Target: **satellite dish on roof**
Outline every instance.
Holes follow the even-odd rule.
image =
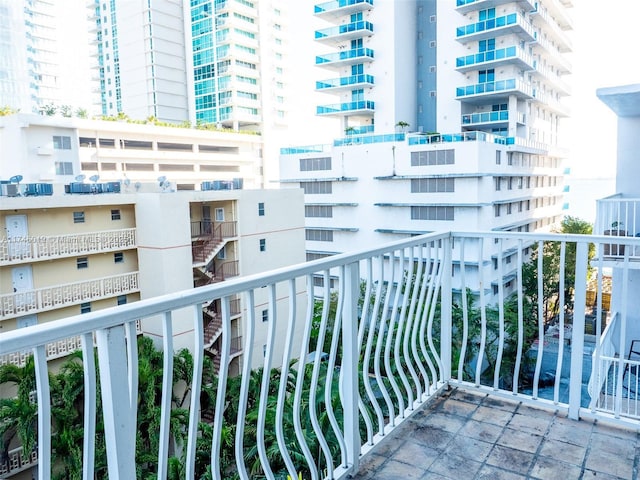
[[[18,184],[23,180],[23,176],[21,175],[16,175],[14,176],[13,176],[9,179],[10,183],[13,183]]]
[[[136,182],[134,186],[135,186],[136,191],[138,191],[140,189],[141,185],[141,183],[140,182]]]
[[[98,176],[100,175],[93,175],[89,178],[93,183],[94,181],[94,183],[98,181],[100,177]]]
[[[123,183],[125,183],[123,184],[127,187],[130,185],[131,181],[130,179],[126,178]]]
[[[161,176],[157,178],[157,181],[161,184],[165,182],[166,180],[166,176]]]
[[[79,182],[83,182],[86,177],[86,175],[82,174],[75,176],[75,181]]]

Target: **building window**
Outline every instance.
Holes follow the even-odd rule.
[[[77,269],[83,269],[88,268],[88,257],[79,257],[76,259],[77,265]]]
[[[492,285],[492,290],[494,295],[497,295],[499,291],[499,289],[497,285]]]
[[[333,207],[329,205],[305,205],[305,217],[309,217],[312,218],[316,217],[327,218],[332,218],[332,211]]]
[[[85,223],[85,215],[83,211],[78,211],[80,212],[73,212],[73,222],[76,223]]]
[[[215,211],[215,221],[220,222],[224,221],[224,209],[222,208],[216,208]]]
[[[411,193],[428,193],[451,192],[455,191],[455,178],[427,178],[423,179],[411,179]]]
[[[112,209],[111,212],[111,219],[112,221],[121,220],[121,211],[118,209]]]
[[[309,229],[305,229],[306,240],[311,241],[316,241],[333,242],[333,231],[331,230]]]
[[[71,137],[69,136],[53,136],[53,145],[54,149],[58,149],[69,150],[71,149]]]
[[[454,221],[454,207],[450,206],[411,206],[411,220],[425,220],[448,221]]]
[[[265,252],[266,250],[266,239],[259,239],[259,251],[261,252]]]
[[[119,295],[117,298],[117,305],[122,305],[127,304],[127,295]]]
[[[411,166],[424,166],[447,165],[451,165],[455,163],[455,150],[451,149],[449,150],[421,151],[411,152]]]
[[[124,263],[124,253],[122,252],[115,252],[114,255],[114,263]]]
[[[507,205],[507,213],[509,216],[512,212],[512,204],[510,203],[508,204]]]
[[[262,322],[268,322],[269,318],[269,314],[268,309],[265,309],[261,311]]]
[[[226,246],[223,246],[220,250],[217,255],[218,259],[222,260],[226,259]]]
[[[304,194],[332,194],[332,181],[318,181],[316,182],[300,182],[300,187],[304,190]]]
[[[73,175],[73,163],[71,162],[55,162],[55,167],[56,175]]]
[[[501,189],[501,177],[494,177],[495,189],[496,191],[500,191]]]
[[[331,157],[321,157],[317,158],[308,158],[299,160],[300,164],[300,171],[310,171],[331,170],[332,167],[331,162]]]
[[[89,302],[85,302],[87,303],[81,303],[80,308],[80,313],[83,314],[91,312],[91,303]]]
[[[265,206],[264,202],[259,202],[258,205],[258,215],[261,216],[265,216]]]
[[[496,152],[496,165],[500,165],[501,163],[501,152],[502,151],[498,150]]]
[[[501,211],[501,205],[494,205],[494,216],[496,217],[500,217]]]
[[[499,269],[498,268],[498,262],[497,258],[493,258],[492,261],[494,271],[495,270]]]
[[[495,80],[495,69],[488,69],[486,70],[480,70],[478,73],[478,82],[481,83],[485,83],[494,82]]]

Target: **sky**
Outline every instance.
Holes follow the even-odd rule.
[[[574,22],[573,42],[574,50],[572,55],[573,75],[568,80],[573,87],[573,94],[569,102],[572,116],[569,127],[571,134],[568,146],[572,149],[569,164],[575,177],[613,178],[615,174],[616,150],[616,115],[596,97],[596,89],[601,88],[636,83],[640,83],[640,54],[638,50],[637,33],[640,16],[640,0],[573,0],[574,8],[570,12]]]

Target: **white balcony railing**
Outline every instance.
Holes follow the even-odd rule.
[[[136,478],[136,468],[150,468],[155,478],[166,478],[169,463],[188,479],[198,478],[208,470],[216,480],[238,474],[239,478],[344,478],[358,470],[359,462],[422,405],[449,385],[515,399],[524,403],[567,413],[569,417],[612,418],[611,413],[587,408],[591,400],[583,397],[584,341],[589,242],[601,249],[606,238],[598,236],[510,233],[445,233],[420,236],[355,253],[336,255],[329,258],[12,331],[0,334],[0,351],[8,353],[32,349],[37,383],[39,479],[49,478],[52,466],[65,460],[52,455],[52,434],[59,420],[52,417],[45,345],[71,336],[82,336],[84,387],[79,397],[85,417],[76,428],[84,433],[81,468],[85,477]],[[186,399],[180,412],[170,413],[177,391],[185,393],[185,380],[174,378],[173,355],[162,355],[162,383],[150,396],[147,389],[148,365],[139,372],[135,320],[158,323],[163,352],[174,352],[173,321],[176,315],[193,324],[192,363],[180,363],[187,367]],[[220,301],[223,332],[220,343],[219,368],[214,377],[205,366],[202,304]],[[237,378],[228,378],[237,350],[232,343],[230,299],[242,294],[246,310],[241,333],[243,348],[242,370]],[[137,427],[137,416],[149,402],[162,411],[158,425],[151,429]],[[542,255],[529,262],[530,252],[556,251],[561,263],[552,278]],[[144,463],[136,462],[145,444],[140,437],[151,430],[155,450],[144,452]],[[557,324],[558,342],[547,342],[546,327]],[[565,271],[568,256],[575,254],[575,268]],[[104,439],[106,455],[96,448],[95,438]],[[336,290],[317,286],[319,276],[327,287],[333,279]],[[204,431],[200,423],[205,416],[214,419]],[[637,419],[616,418],[638,428]],[[268,322],[254,312],[267,308]],[[255,357],[264,369],[251,372]],[[601,258],[593,264],[602,277]],[[570,342],[566,335],[568,324],[573,325]],[[97,356],[90,347],[95,335]],[[257,305],[256,298],[266,298],[266,304]],[[266,330],[266,342],[256,336]],[[619,316],[623,326],[627,320],[624,312]]]
[[[45,236],[29,236],[22,238],[0,238],[0,265],[47,260],[73,256],[134,248],[136,244],[136,228],[76,234]]]
[[[138,280],[138,272],[129,272],[129,273],[90,280],[46,287],[22,292],[0,295],[0,320],[64,307],[135,292],[139,291]]]

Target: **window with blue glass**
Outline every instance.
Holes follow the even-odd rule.
[[[492,19],[496,17],[496,13],[495,8],[492,8],[488,9],[479,11],[479,20],[482,21],[489,19]]]
[[[352,65],[351,70],[351,74],[354,75],[359,75],[363,74],[364,69],[364,65],[362,64],[355,64],[357,65]]]
[[[356,90],[352,90],[352,102],[356,102],[365,100],[364,99],[364,90],[362,89],[354,89]]]
[[[351,49],[363,48],[363,40],[362,38],[358,38],[360,39],[351,40]]]
[[[352,23],[354,22],[361,21],[363,20],[363,13],[361,12],[358,12],[350,15],[350,20]]]
[[[495,38],[492,38],[488,39],[479,41],[479,52],[482,52],[495,50]]]
[[[504,103],[505,104],[496,104],[492,105],[492,111],[503,111],[508,110],[508,104]]]
[[[478,72],[479,78],[479,83],[486,83],[495,81],[495,70],[493,69],[488,69],[486,70],[481,70]]]

